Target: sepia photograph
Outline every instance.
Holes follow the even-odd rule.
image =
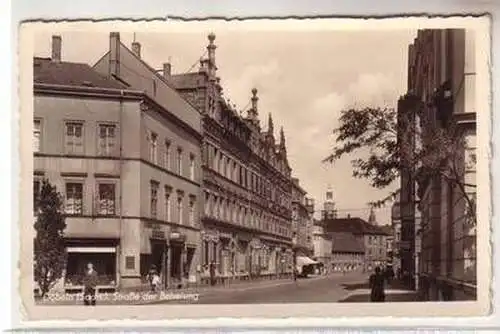
[[[397,309],[409,316],[453,304],[457,312],[469,312],[466,305],[481,303],[480,312],[487,312],[490,279],[489,230],[489,19],[474,17],[454,20],[350,20],[351,28],[337,19],[163,22],[163,30],[139,23],[119,25],[92,23],[29,23],[21,35],[21,122],[25,191],[21,195],[22,211],[20,275],[23,304],[48,312],[112,307],[118,311],[132,305],[135,315],[167,314],[174,305],[193,318],[196,305],[222,316],[213,306],[249,305],[254,311],[275,304],[287,316],[287,303],[306,310],[313,304],[348,310],[353,315],[365,305],[382,313]]]

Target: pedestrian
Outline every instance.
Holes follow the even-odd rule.
[[[148,274],[147,278],[150,285],[151,292],[156,292],[159,287],[160,282],[159,284],[160,278],[157,269],[155,265],[152,265],[148,273]]]
[[[87,264],[87,269],[85,272],[83,283],[84,287],[84,305],[92,305],[92,306],[96,305],[96,288],[98,279],[98,275],[91,262]]]
[[[215,262],[212,261],[209,266],[210,278],[210,285],[213,286],[216,284],[215,271],[216,267]]]
[[[381,272],[381,269],[378,267],[375,268],[375,273],[370,276],[369,280],[369,284],[371,291],[371,293],[370,298],[372,302],[384,302],[385,300],[385,295],[384,286],[385,280],[384,276]]]

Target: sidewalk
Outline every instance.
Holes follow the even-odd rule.
[[[385,292],[385,302],[414,302],[418,301],[418,296],[416,291],[411,290],[407,289],[405,284],[402,281],[395,280],[386,285]],[[368,282],[365,282],[360,284],[352,284],[344,285],[344,288],[348,291],[350,291],[344,299],[338,302],[370,302],[370,297],[371,291]]]
[[[285,279],[262,280],[250,281],[236,281],[226,285],[204,286],[165,290],[155,293],[149,292],[149,287],[145,286],[131,288],[127,288],[115,293],[101,293],[97,295],[97,305],[141,305],[163,303],[170,301],[178,303],[196,303],[200,295],[218,293],[225,293],[250,290],[253,289],[274,287],[292,284],[297,284],[292,278]],[[54,294],[42,300],[37,301],[37,305],[83,305],[83,300],[81,295]],[[320,275],[320,276],[305,278],[299,278],[296,282],[312,282],[337,275]]]

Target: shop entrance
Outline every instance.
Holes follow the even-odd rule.
[[[180,283],[182,279],[182,266],[181,268],[182,252],[183,246],[180,244],[171,243],[171,253],[170,272],[170,276],[172,280],[173,283]]]
[[[164,285],[166,286],[167,282],[166,274],[167,260],[167,249],[166,242],[161,240],[157,240],[151,239],[151,256],[150,267],[155,266],[161,278]],[[148,268],[149,271],[152,268]]]

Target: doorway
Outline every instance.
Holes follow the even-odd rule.
[[[148,268],[148,272],[154,265],[161,278],[165,287],[167,284],[166,270],[167,264],[167,247],[165,241],[155,240],[151,240],[151,249],[150,268]]]

